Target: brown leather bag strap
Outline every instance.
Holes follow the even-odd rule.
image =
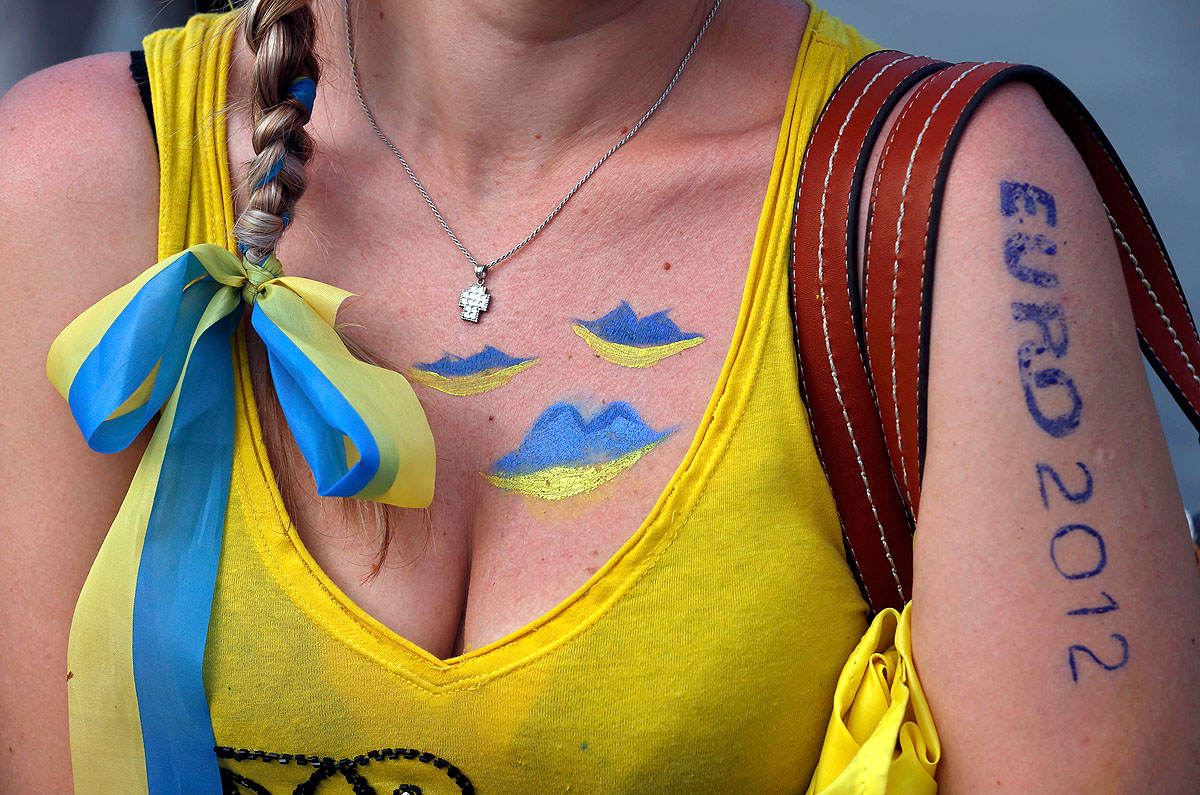
[[[1132,182],[1092,118],[1066,87],[1040,68],[1002,63],[946,64],[889,51],[870,55],[850,71],[827,104],[808,145],[798,191],[793,260],[797,345],[804,394],[817,444],[838,507],[852,561],[872,609],[901,606],[911,592],[911,533],[918,510],[925,443],[925,389],[928,377],[929,322],[942,194],[956,145],[973,112],[994,88],[1017,80],[1033,84],[1087,162],[1107,208],[1124,267],[1124,275],[1144,352],[1190,420],[1200,429],[1200,337],[1162,243]],[[864,319],[857,318],[857,210],[865,165],[884,121],[905,93],[916,86],[885,143],[872,188],[868,218]]]
[[[917,517],[925,440],[924,406],[928,373],[928,334],[941,197],[957,138],[985,84],[1010,64],[963,64],[955,64],[928,78],[911,96],[888,136],[876,172],[869,206],[865,271],[865,334],[869,369],[875,388],[889,457],[902,496],[911,515]]]
[[[966,63],[953,66],[928,79],[911,99],[890,134],[884,151],[901,151],[905,156],[881,159],[874,183],[868,238],[866,307],[869,369],[876,389],[890,458],[911,514],[917,516],[925,445],[925,396],[928,373],[929,322],[941,202],[955,147],[972,114],[986,96],[1003,84],[1019,80],[1035,87],[1084,158],[1106,206],[1121,255],[1127,289],[1144,351],[1190,419],[1200,429],[1200,380],[1194,367],[1200,360],[1200,339],[1173,269],[1147,211],[1109,143],[1073,94],[1049,73],[1034,67],[1001,63]],[[1054,222],[1052,204],[1038,205],[1039,197],[1032,193],[1022,197],[1051,227]]]
[[[818,451],[833,490],[851,559],[870,605],[901,607],[911,594],[911,531],[905,509],[895,489],[857,332],[857,200],[871,148],[892,108],[914,84],[946,64],[891,51],[869,56],[848,72],[819,117],[805,154],[799,183],[793,252],[794,321],[804,395]]]

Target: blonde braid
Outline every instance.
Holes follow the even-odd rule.
[[[313,155],[313,141],[304,128],[309,110],[289,92],[295,79],[308,78],[317,84],[320,70],[314,51],[316,24],[309,0],[251,0],[246,5],[241,22],[244,37],[255,58],[253,70],[253,147],[256,154],[248,169],[247,183],[250,188],[246,207],[235,223],[234,232],[244,256],[257,264],[275,250],[306,187],[305,168]],[[251,368],[252,387],[263,420],[264,440],[275,471],[286,510],[295,517],[299,496],[303,493],[301,468],[288,465],[302,456],[292,437],[284,432],[285,422],[265,365]],[[384,565],[394,538],[393,527],[397,509],[378,503],[338,497],[347,526],[373,529],[379,545],[367,579],[375,578]],[[342,333],[343,340],[357,357],[380,366],[389,366]],[[422,511],[426,542],[432,535],[430,512]],[[252,358],[262,360],[262,351],[252,352]]]
[[[296,203],[306,188],[305,168],[313,153],[313,141],[304,128],[310,114],[304,104],[290,94],[292,83],[299,78],[310,78],[314,84],[319,80],[319,67],[314,49],[316,24],[309,0],[253,0],[247,5],[241,23],[245,40],[254,56],[252,109],[254,124],[252,140],[255,156],[249,165],[248,177],[249,193],[245,208],[235,223],[234,234],[244,255],[253,262],[259,263],[275,250],[284,231],[290,222]]]

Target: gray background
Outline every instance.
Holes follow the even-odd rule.
[[[823,6],[885,46],[952,60],[998,59],[1039,64],[1057,75],[1079,96],[1104,128],[1138,185],[1173,258],[1185,290],[1200,310],[1200,238],[1194,232],[1200,216],[1200,162],[1194,150],[1200,141],[1200,3],[1196,0],[1148,0],[1136,4],[1111,0],[916,0],[904,3],[863,0],[824,0]],[[178,0],[0,0],[0,93],[30,71],[83,54],[139,47],[140,37],[154,28],[176,25],[205,2]],[[1151,378],[1184,501],[1192,512],[1200,512],[1200,445],[1194,432],[1152,374]]]

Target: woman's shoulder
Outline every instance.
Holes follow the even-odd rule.
[[[0,264],[8,307],[0,323],[0,367],[6,375],[0,386],[5,459],[18,464],[7,469],[6,508],[0,519],[0,576],[13,590],[0,609],[0,679],[26,683],[7,707],[7,718],[26,727],[29,747],[67,748],[66,693],[61,672],[66,669],[65,640],[75,599],[136,466],[142,443],[116,456],[99,456],[85,447],[65,402],[56,396],[45,375],[46,353],[53,339],[74,316],[156,260],[157,170],[154,144],[125,52],[79,59],[35,73],[0,98]],[[69,767],[60,753],[51,767],[16,757],[8,769],[16,789],[32,789],[35,779],[54,791],[70,790]]]
[[[144,155],[148,152],[152,156],[143,171],[148,173],[153,163],[153,142],[139,93],[130,71],[131,52],[109,52],[70,60],[36,72],[21,80],[0,98],[0,143],[6,155],[3,162],[5,178],[10,178],[33,166],[42,171],[55,168],[83,178],[94,172],[110,178],[136,164],[135,158],[121,158],[123,154]],[[103,151],[106,157],[96,158],[97,151]]]
[[[55,399],[45,375],[46,354],[54,338],[78,314],[154,262],[157,257],[158,180],[155,146],[137,88],[129,72],[129,52],[89,56],[45,69],[22,80],[0,99],[0,273],[13,305],[0,322],[0,338],[6,340],[0,363],[6,375],[0,394],[14,432],[6,452],[32,469],[18,505],[40,513],[115,507],[137,461],[134,455],[102,458],[91,453],[82,442],[64,402]],[[56,475],[41,483],[70,482],[76,492],[60,506],[33,507],[39,502],[35,462],[52,462]]]
[[[89,56],[50,67],[22,80],[0,100],[0,218],[6,234],[0,243],[6,268],[34,266],[70,293],[81,290],[77,302],[59,292],[56,301],[73,304],[62,312],[79,311],[122,280],[127,271],[116,264],[132,255],[140,263],[155,260],[158,177],[154,141],[138,91],[129,71],[130,55],[126,52]],[[88,281],[76,278],[81,271],[88,273]]]
[[[0,393],[12,434],[5,454],[26,464],[26,470],[14,485],[14,514],[58,519],[47,527],[75,526],[90,545],[97,542],[112,515],[136,464],[136,454],[101,458],[85,448],[65,403],[54,396],[45,373],[46,354],[57,334],[82,311],[153,263],[157,254],[158,178],[154,143],[126,52],[91,56],[51,67],[23,79],[0,100],[0,272],[11,306],[0,321],[0,338],[5,340],[0,366],[6,374]],[[72,495],[47,503],[44,498],[49,483],[72,483]],[[107,515],[94,528],[82,526],[99,509]]]

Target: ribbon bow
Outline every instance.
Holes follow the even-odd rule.
[[[261,265],[257,265],[244,258],[241,262],[245,275],[245,281],[241,289],[242,300],[250,305],[254,304],[264,284],[282,277],[282,269],[277,260],[272,253]]]
[[[242,302],[252,305],[251,324],[265,344],[275,385],[287,422],[316,477],[319,495],[362,498],[402,506],[423,507],[432,499],[434,464],[432,436],[414,391],[400,374],[359,361],[347,350],[334,330],[337,309],[351,293],[311,279],[285,276],[274,254],[259,266],[239,258],[219,246],[203,243],[161,262],[85,311],[61,333],[50,348],[46,374],[65,399],[90,446],[101,453],[123,450],[169,398],[192,381],[208,383],[214,369],[231,370],[230,361],[209,362],[207,335],[229,340]]]
[[[128,626],[95,628],[119,639],[106,644],[127,655],[134,683],[149,792],[220,791],[211,723],[202,681],[202,663],[225,517],[233,452],[234,391],[230,340],[246,305],[252,305],[251,324],[265,344],[274,385],[289,427],[314,475],[320,495],[356,497],[401,506],[424,507],[432,500],[435,464],[432,434],[412,388],[400,374],[362,362],[350,354],[334,329],[337,310],[350,293],[314,280],[285,276],[274,255],[255,265],[216,245],[202,244],[160,262],[80,315],[53,342],[46,362],[49,379],[66,400],[88,444],[99,452],[116,452],[128,446],[158,411],[162,415],[141,468],[159,466],[141,486],[154,496],[148,517],[122,511],[109,535],[130,533],[141,549]],[[133,642],[129,652],[121,651],[121,631]]]

